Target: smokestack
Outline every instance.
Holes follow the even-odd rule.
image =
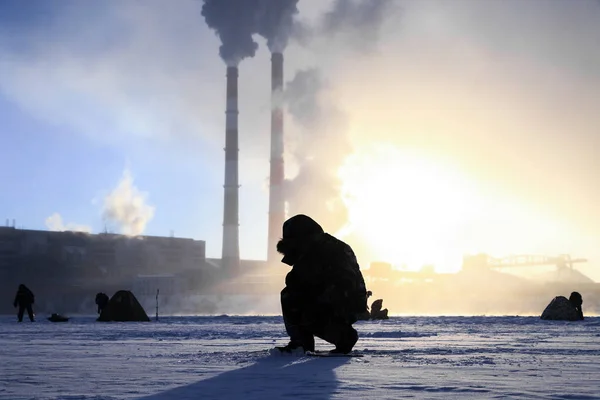
[[[222,266],[227,273],[233,273],[238,271],[240,266],[239,245],[239,216],[238,151],[238,67],[227,67],[227,76],[226,125],[224,200],[223,236],[222,249]]]
[[[280,233],[285,219],[285,200],[283,191],[284,185],[284,161],[283,156],[284,152],[283,121],[282,99],[283,95],[283,54],[278,52],[274,52],[271,59],[272,63],[272,102],[271,125],[271,149],[270,172],[269,213],[268,252],[268,262],[274,262],[278,256],[276,249],[276,244],[280,237]]]

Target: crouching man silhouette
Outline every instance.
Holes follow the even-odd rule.
[[[367,293],[363,277],[353,251],[347,244],[324,232],[318,223],[306,215],[296,215],[285,222],[283,226],[283,236],[277,245],[277,251],[284,255],[282,262],[293,267],[284,280],[286,285],[281,294],[281,303],[284,322],[290,341],[288,345],[275,348],[281,352],[303,352],[315,350],[314,336],[316,336],[336,346],[331,352],[347,354],[351,351],[358,339],[358,333],[351,325],[357,321],[357,316],[367,311]]]

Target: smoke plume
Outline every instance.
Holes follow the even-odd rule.
[[[299,0],[259,0],[258,17],[258,33],[267,40],[267,46],[271,52],[283,52],[287,45],[294,28],[294,17],[298,12],[297,4]]]
[[[69,223],[65,224],[62,217],[59,213],[54,213],[45,220],[46,227],[51,231],[56,231],[60,232],[67,231],[91,233],[91,229],[89,226],[81,225],[73,223]]]
[[[341,199],[341,183],[337,174],[340,166],[351,149],[347,135],[347,117],[337,106],[327,91],[328,88],[317,69],[300,70],[293,79],[287,83],[284,98],[287,109],[298,129],[298,136],[291,138],[295,145],[290,154],[298,165],[298,174],[293,178],[287,180],[285,189],[290,215],[301,213],[308,214],[326,226],[329,231],[334,232],[341,228],[347,219],[347,211]]]
[[[134,236],[141,235],[144,231],[148,222],[153,218],[155,210],[153,206],[146,204],[146,195],[140,192],[138,188],[134,185],[133,178],[128,170],[125,170],[119,183],[109,195],[104,199],[104,203],[102,215],[104,220],[109,223],[114,224],[118,227],[123,234]]]
[[[287,147],[293,147],[288,153],[298,165],[298,172],[296,176],[286,181],[286,198],[288,202],[288,214],[307,213],[325,225],[330,232],[336,232],[347,224],[347,211],[341,196],[341,181],[337,173],[345,159],[352,151],[348,135],[348,116],[338,107],[318,69],[299,70],[296,75],[286,86],[284,100],[288,112],[299,129],[292,137],[287,133]],[[289,31],[300,44],[309,44],[315,40],[328,40],[338,37],[344,41],[344,46],[365,52],[371,50],[378,42],[380,28],[392,11],[392,0],[336,0],[331,7],[312,26],[290,19]]]
[[[324,33],[332,33],[353,31],[369,38],[374,39],[391,6],[392,0],[336,0],[330,10],[324,14],[322,22],[321,22]]]
[[[311,25],[306,23],[296,22],[293,27],[294,39],[302,45],[308,45],[317,40],[326,40],[341,39],[344,47],[361,51],[370,51],[377,45],[381,27],[387,18],[393,14],[393,0],[335,0],[331,8],[324,13],[315,24]]]
[[[201,13],[209,27],[214,30],[221,40],[221,44],[219,52],[221,57],[228,66],[238,66],[241,61],[245,58],[250,58],[255,55],[258,45],[253,39],[252,35],[257,32],[257,11],[259,8],[259,0],[204,0],[204,2]]]

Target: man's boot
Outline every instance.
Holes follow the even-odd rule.
[[[314,336],[303,332],[298,339],[292,340],[285,346],[278,346],[274,347],[282,353],[290,353],[294,354],[299,353],[303,354],[308,351],[314,352],[315,347]]]
[[[358,340],[358,333],[351,325],[339,323],[341,324],[330,324],[323,329],[322,334],[318,334],[317,336],[330,343],[334,344],[336,347],[330,353],[339,353],[346,354],[350,352]]]
[[[346,326],[342,331],[339,337],[339,341],[337,343],[333,343],[337,346],[329,352],[336,354],[336,353],[347,354],[351,352],[354,346],[358,340],[358,334],[356,330],[351,326]]]

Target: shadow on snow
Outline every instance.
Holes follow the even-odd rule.
[[[139,400],[168,400],[175,399],[179,400],[206,399],[272,399],[279,398],[312,399],[317,398],[326,399],[337,393],[339,383],[334,370],[338,367],[348,362],[349,358],[301,358],[285,357],[267,357],[257,360],[254,364],[227,372],[184,386],[174,388],[163,392],[140,398]]]

